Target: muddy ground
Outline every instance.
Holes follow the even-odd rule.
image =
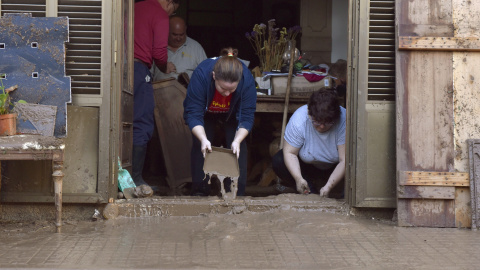
[[[389,219],[381,219],[365,216],[360,217],[347,213],[329,213],[318,211],[277,209],[265,212],[244,212],[240,214],[204,214],[192,217],[176,216],[147,217],[135,218],[120,217],[116,219],[92,221],[88,220],[71,222],[67,220],[61,234],[55,233],[53,223],[48,222],[14,223],[2,223],[0,237],[0,268],[85,269],[351,269],[477,269],[480,262],[477,252],[480,247],[480,235],[472,230],[449,228],[410,228],[398,227]]]
[[[0,233],[3,235],[10,235],[12,236],[24,234],[30,234],[38,232],[55,232],[55,224],[53,219],[43,220],[28,220],[24,221],[6,220],[0,220]],[[244,219],[243,223],[250,224],[256,223],[258,218],[262,216],[262,213],[245,212],[241,214],[202,214],[198,216],[180,217],[167,216],[161,218],[166,222],[170,222],[174,228],[177,222],[182,222],[191,221],[195,222],[199,219],[204,220],[212,220],[216,227],[228,227],[232,219]],[[350,212],[331,214],[339,218],[352,218],[365,221],[393,226],[397,224],[394,216],[394,212],[390,210],[380,211],[359,211],[351,208]],[[93,210],[91,218],[69,218],[63,220],[62,232],[66,233],[89,228],[96,228],[103,226],[108,226],[115,223],[116,221],[112,220],[108,220],[102,217],[101,209],[97,214]],[[291,210],[288,215],[291,216],[286,220],[284,211],[278,210],[272,210],[264,214],[274,221],[288,226],[288,222],[292,222],[294,217],[301,221],[303,215],[308,215],[309,211],[299,211]],[[121,220],[135,219],[133,218],[118,217],[117,222],[122,222]],[[311,213],[322,212],[320,211],[312,211]]]

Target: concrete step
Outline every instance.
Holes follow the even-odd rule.
[[[339,200],[327,198],[323,198],[316,194],[305,195],[297,194],[280,194],[280,195],[265,197],[239,197],[230,201],[226,201],[221,198],[213,196],[207,197],[193,197],[189,196],[173,197],[164,197],[156,196],[148,198],[128,199],[121,199],[107,205],[104,210],[104,216],[107,218],[113,218],[118,216],[129,217],[177,216],[194,216],[212,214],[237,214],[249,211],[252,212],[265,212],[275,210],[318,211],[332,213],[347,213],[348,207],[344,200]]]

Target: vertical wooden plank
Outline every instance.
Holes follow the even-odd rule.
[[[400,204],[397,206],[398,216],[398,226],[436,227],[455,227],[455,200],[442,200],[420,199],[399,199]]]
[[[477,90],[480,89],[480,53],[459,52],[454,54],[454,67],[453,71],[454,75],[454,102],[455,150],[455,169],[458,171],[468,171],[468,146],[466,142],[467,139],[480,139],[480,111],[480,91]]]
[[[407,107],[407,122],[409,133],[407,138],[410,164],[409,167],[413,170],[434,170],[434,162],[432,158],[435,149],[433,140],[427,136],[434,127],[434,113],[435,109],[434,96],[434,89],[429,86],[433,83],[434,72],[435,68],[428,52],[422,52],[414,51],[410,53],[410,61],[407,69],[408,73],[407,90],[409,97]]]
[[[451,12],[452,8],[452,4],[451,0],[436,1],[434,0],[419,0],[413,1],[402,0],[396,1],[397,9],[396,7],[399,34],[409,36],[453,36],[454,32],[452,21],[452,16]]]
[[[397,169],[406,171],[413,170],[451,170],[453,166],[453,152],[452,125],[451,100],[452,70],[452,52],[407,52],[397,51],[397,148]],[[421,0],[417,1],[396,1],[396,12],[399,34],[417,36],[421,35],[436,36],[440,34],[444,36],[453,35],[453,28],[451,14],[451,1],[443,1],[439,4],[435,1]],[[438,135],[433,135],[438,129],[440,131]]]
[[[465,187],[456,187],[455,190],[455,226],[458,228],[470,228],[472,224],[472,212],[470,200],[470,189]]]
[[[454,103],[455,125],[455,143],[456,147],[455,164],[455,169],[459,171],[468,171],[468,147],[466,141],[468,139],[480,139],[480,127],[480,103],[477,101],[480,100],[480,70],[480,53],[476,52],[459,52],[453,54],[454,72]],[[478,14],[480,14],[480,1],[456,0],[452,0],[453,4],[453,16],[455,28],[455,37],[464,38],[480,37],[480,33],[478,21]]]
[[[455,37],[479,37],[480,33],[478,26],[478,16],[480,13],[480,1],[462,0],[451,0],[452,4],[453,22],[455,26]]]
[[[449,23],[451,22],[451,9],[452,11],[451,1],[442,1],[420,0],[414,1],[409,1],[408,10],[409,17],[412,25],[417,25],[428,24],[435,25]]]
[[[397,93],[396,97],[397,105],[397,171],[452,171],[454,164],[454,153],[452,99],[453,66],[451,52],[441,52],[397,51],[396,57],[397,77],[396,85]],[[398,34],[404,36],[452,37],[454,33],[454,28],[452,16],[452,0],[435,1],[429,0],[418,0],[414,1],[400,0],[396,2],[396,14]],[[398,225],[403,226],[455,227],[455,201],[451,199],[427,199],[397,198]],[[397,179],[398,191],[406,189],[399,184]]]
[[[434,53],[432,58],[430,60],[435,68],[435,72],[433,74],[433,83],[429,86],[434,89],[434,101],[435,105],[434,114],[434,129],[430,131],[431,136],[434,136],[435,146],[433,158],[435,163],[434,166],[435,170],[446,171],[453,171],[454,163],[454,128],[452,124],[454,122],[452,109],[453,103],[453,71],[452,52],[439,52],[439,54]]]
[[[410,62],[407,68],[408,76],[406,91],[408,92],[407,118],[407,122],[409,133],[407,139],[408,145],[406,145],[410,160],[409,166],[411,170],[446,171],[453,168],[453,127],[451,124],[453,121],[451,96],[452,74],[452,53],[448,52],[420,52],[414,51],[410,53]]]
[[[473,159],[469,162],[469,148],[467,142],[468,139],[479,139],[480,129],[480,103],[477,101],[480,100],[480,64],[480,53],[476,52],[458,52],[453,54],[454,91],[455,147],[455,169],[459,171],[468,171],[475,173],[471,177],[476,178],[475,165],[471,169],[469,163],[474,164]],[[478,27],[478,14],[480,14],[480,1],[456,0],[452,0],[453,6],[453,17],[455,28],[455,36],[467,38],[480,37],[480,31]],[[472,211],[477,211],[471,207],[477,206],[478,198],[476,193],[477,187],[471,183],[470,189],[458,188],[456,191],[456,227],[473,227],[473,220]],[[474,196],[470,196],[472,191]]]

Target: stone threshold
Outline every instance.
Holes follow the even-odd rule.
[[[344,200],[340,200],[327,198],[323,198],[316,194],[305,195],[297,194],[282,194],[278,195],[265,197],[239,197],[233,200],[227,201],[217,196],[203,197],[181,196],[176,197],[172,196],[143,198],[133,199],[120,199],[108,204],[103,211],[106,218],[125,217],[193,216],[212,214],[240,214],[244,212],[266,212],[274,210],[320,211],[323,212],[345,214],[348,212],[348,206]]]

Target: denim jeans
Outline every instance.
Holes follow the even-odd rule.
[[[147,145],[153,134],[154,128],[154,108],[155,106],[153,92],[153,87],[151,83],[151,75],[147,66],[139,62],[134,62],[134,105],[133,134],[133,145],[142,146]]]

